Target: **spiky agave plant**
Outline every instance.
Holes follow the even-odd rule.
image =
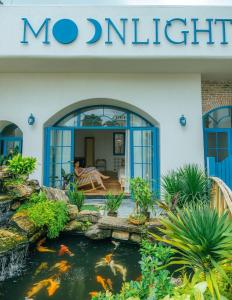
[[[189,164],[180,168],[176,171],[171,172],[162,178],[162,183],[163,197],[168,205],[173,208],[178,207],[180,208],[189,203],[206,202],[209,200],[210,181],[204,171],[198,165],[194,164]]]
[[[174,247],[174,251],[177,255],[172,259],[171,264],[174,265],[180,265],[185,272],[191,272],[193,278],[200,278],[200,281],[206,281],[208,285],[209,290],[214,298],[220,299],[220,294],[217,282],[217,276],[219,275],[226,278],[226,268],[232,263],[232,220],[227,217],[227,212],[220,216],[217,211],[204,204],[196,205],[186,206],[183,210],[178,210],[176,215],[172,212],[168,210],[168,218],[160,220],[163,227],[159,229],[164,236],[160,237],[159,235],[153,234],[152,235],[156,240],[164,242]]]

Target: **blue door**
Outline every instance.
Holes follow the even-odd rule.
[[[62,173],[62,168],[66,174],[73,172],[74,148],[74,128],[64,128],[60,127],[54,128],[45,128],[45,143],[46,147],[45,156],[45,166],[44,164],[45,171],[44,182],[45,186],[49,186],[53,187],[62,188],[63,184]]]
[[[131,139],[130,137],[131,145],[131,177],[133,178],[140,177],[145,179],[149,181],[152,189],[158,193],[159,187],[159,176],[158,143],[158,129],[153,127],[151,128],[133,128],[131,131]]]
[[[205,129],[204,133],[205,137],[205,153],[207,165],[208,174],[211,176],[215,176],[220,178],[232,189],[232,129],[221,129]]]

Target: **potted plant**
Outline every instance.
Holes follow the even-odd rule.
[[[83,192],[79,190],[78,191],[78,186],[74,183],[70,183],[69,185],[69,189],[67,193],[70,203],[77,206],[78,211],[80,212],[84,204],[85,198],[85,196]]]
[[[155,203],[155,200],[148,181],[142,178],[138,177],[137,178],[131,179],[131,192],[132,196],[135,201],[135,213],[129,217],[129,221],[134,224],[137,223],[140,225],[150,219],[150,211],[148,210],[152,209]]]
[[[19,178],[25,181],[28,179],[29,175],[33,173],[36,167],[36,158],[30,157],[23,157],[21,156],[23,155],[19,154],[14,156],[8,162],[8,169],[14,178]]]
[[[128,219],[129,222],[134,225],[142,225],[146,223],[147,219],[147,217],[145,215],[141,214],[133,214],[129,216]]]
[[[106,196],[105,207],[106,212],[107,210],[107,215],[116,217],[118,212],[118,210],[124,198],[124,194],[123,192],[118,195],[113,195],[110,191]]]

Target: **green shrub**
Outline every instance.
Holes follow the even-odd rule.
[[[67,194],[69,199],[70,203],[77,206],[79,212],[82,208],[83,207],[85,199],[85,196],[83,192],[78,190],[78,186],[76,184],[72,183],[69,184],[69,189]]]
[[[107,212],[112,214],[117,212],[124,198],[124,194],[123,192],[118,195],[113,195],[110,191],[108,194],[107,192],[105,204],[105,209]]]
[[[50,238],[55,238],[59,236],[60,231],[62,231],[64,227],[68,220],[68,212],[67,207],[65,203],[61,201],[55,201],[47,199],[45,194],[41,192],[40,194],[34,194],[27,203],[21,206],[19,211],[26,211],[29,218],[35,225],[39,229],[43,229],[47,230],[47,236]]]
[[[153,209],[155,202],[154,196],[151,190],[150,185],[148,181],[142,178],[138,177],[135,178],[130,180],[130,184],[131,192],[136,204],[136,214],[142,213],[141,214],[147,215],[149,209]]]
[[[23,157],[19,154],[15,156],[10,160],[8,162],[8,168],[14,177],[21,177],[25,176],[26,177],[30,175],[35,170],[36,166],[36,158],[30,157]]]
[[[166,202],[171,209],[176,207],[182,208],[186,204],[190,203],[205,202],[209,201],[210,182],[204,171],[201,170],[198,166],[193,164],[194,165],[187,165],[181,168],[176,171],[172,171],[167,175],[162,178],[162,187],[163,197]]]
[[[174,247],[177,255],[170,264],[183,265],[182,269],[186,272],[191,272],[195,279],[197,278],[201,281],[206,281],[208,285],[211,295],[217,299],[220,299],[220,295],[217,277],[218,272],[224,278],[226,278],[225,270],[226,270],[228,264],[232,262],[232,223],[225,212],[220,217],[216,210],[210,208],[209,206],[203,204],[201,205],[191,205],[183,209],[178,211],[177,215],[170,211],[168,213],[168,219],[162,219],[160,221],[164,228],[159,229],[164,236],[164,238],[152,233],[156,240],[164,242]]]

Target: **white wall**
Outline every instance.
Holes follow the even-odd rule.
[[[207,42],[208,35],[204,33],[199,33],[199,40],[201,41],[199,45],[193,45],[193,24],[190,18],[199,18],[198,28],[202,29],[206,29],[208,24],[204,19],[211,18],[216,18],[231,19],[231,9],[227,7],[197,6],[125,6],[112,6],[108,5],[100,8],[98,6],[56,6],[1,6],[0,11],[0,32],[1,38],[0,57],[49,57],[60,57],[79,58],[93,57],[124,58],[133,57],[142,58],[146,57],[159,58],[196,57],[231,58],[232,39],[231,34],[232,28],[230,24],[226,24],[227,34],[229,44],[225,45],[221,45],[222,37],[222,24],[213,24],[213,33],[214,45],[208,45]],[[52,37],[52,30],[54,23],[63,18],[71,19],[78,24],[79,32],[78,38],[74,43],[67,45],[61,45]],[[50,44],[46,45],[42,43],[44,36],[43,32],[36,40],[28,30],[29,44],[20,44],[23,37],[23,23],[21,18],[27,18],[31,23],[35,31],[39,29],[45,19],[50,17],[49,34]],[[126,33],[126,44],[124,45],[119,39],[116,34],[112,32],[113,45],[106,45],[107,35],[107,23],[104,18],[111,18],[119,28],[123,28],[119,18],[127,18]],[[187,27],[178,22],[169,27],[170,37],[178,41],[183,40],[182,30],[189,30],[187,46],[182,44],[178,45],[169,43],[165,37],[165,31],[166,21],[174,18],[187,18]],[[89,45],[85,43],[93,37],[93,27],[87,20],[87,18],[93,18],[99,21],[103,29],[100,41],[93,45]],[[134,29],[132,18],[140,18],[139,26],[139,39],[143,41],[150,38],[150,45],[137,45],[132,44],[134,37]],[[160,18],[160,45],[154,45],[155,28],[153,18]]]
[[[93,104],[119,104],[123,107],[131,109],[141,113],[151,121],[156,119],[160,126],[160,149],[161,175],[169,170],[180,166],[186,163],[196,163],[203,164],[202,112],[201,107],[201,74],[0,74],[0,120],[8,120],[18,125],[24,133],[23,148],[24,155],[30,155],[38,157],[39,166],[34,177],[42,179],[43,149],[43,126],[54,114],[61,115],[60,110],[68,111],[73,108],[77,108]],[[36,116],[36,123],[32,127],[27,124],[27,119],[31,112]],[[184,129],[179,123],[179,118],[183,113],[187,118],[187,125]],[[122,102],[113,101],[109,99],[114,99]]]
[[[120,156],[114,156],[113,153],[113,133],[114,131],[107,130],[101,131],[91,130],[93,131],[85,130],[79,130],[76,132],[75,141],[75,156],[78,157],[85,157],[85,137],[94,137],[95,141],[95,161],[98,159],[106,159],[107,165],[107,170],[110,171],[114,171],[114,158]]]

